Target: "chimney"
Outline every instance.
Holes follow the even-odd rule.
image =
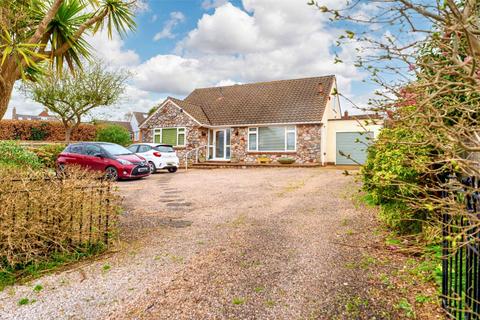
[[[318,93],[321,94],[322,94],[324,90],[323,85],[321,82],[318,86]]]
[[[344,114],[344,118],[346,119],[350,118],[349,117],[348,111],[345,111]]]
[[[12,119],[15,120],[16,120],[17,116],[16,109],[16,107],[13,107],[12,114]]]

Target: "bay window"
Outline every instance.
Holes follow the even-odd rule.
[[[296,149],[296,126],[273,126],[271,127],[254,127],[248,129],[248,151],[254,151],[276,152],[295,151]]]
[[[185,141],[186,129],[183,127],[179,127],[177,128],[157,128],[153,130],[153,139],[154,143],[165,144],[176,146],[185,146]]]

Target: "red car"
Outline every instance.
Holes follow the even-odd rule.
[[[66,166],[73,164],[82,166],[94,170],[105,172],[105,177],[112,180],[141,178],[150,175],[150,169],[147,161],[143,158],[134,154],[129,150],[117,144],[101,142],[87,142],[71,144],[57,157],[57,166],[61,171]]]

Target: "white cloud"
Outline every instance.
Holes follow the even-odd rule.
[[[128,50],[124,48],[124,43],[120,36],[116,33],[113,32],[112,39],[108,39],[108,35],[106,30],[101,30],[93,36],[87,36],[86,39],[94,49],[94,55],[107,62],[113,66],[120,67],[129,67],[134,66],[140,63],[140,57],[136,52],[132,50]]]
[[[343,46],[338,53],[344,64],[334,64],[333,44],[342,31],[334,28],[328,22],[328,17],[312,7],[307,5],[305,0],[243,0],[243,9],[236,7],[227,1],[204,1],[205,5],[214,5],[214,11],[201,17],[196,26],[186,37],[178,42],[176,50],[171,54],[159,54],[141,63],[137,52],[125,49],[123,41],[117,36],[110,42],[104,33],[96,36],[91,40],[101,58],[115,66],[127,68],[134,73],[125,93],[126,100],[112,108],[114,117],[121,118],[126,112],[134,110],[145,111],[167,95],[185,96],[195,88],[281,79],[287,79],[336,74],[340,92],[351,96],[353,83],[365,77],[353,65],[357,52],[354,44]],[[157,38],[174,38],[173,29],[186,18],[181,12],[172,12],[169,19]],[[25,102],[26,109],[41,112],[34,105]],[[325,0],[326,5],[338,5],[339,0]],[[20,98],[15,98],[15,103],[21,104]]]
[[[157,41],[163,39],[171,39],[175,38],[175,36],[172,32],[175,27],[179,24],[185,21],[185,17],[183,13],[175,11],[170,13],[170,18],[165,23],[162,30],[156,34],[155,33],[154,40],[155,41]]]
[[[150,20],[152,23],[157,21],[158,20],[158,16],[159,15],[156,14],[152,15]]]
[[[304,0],[243,0],[245,11],[228,3],[218,6],[213,13],[203,15],[195,27],[177,46],[176,55],[159,55],[150,59],[136,69],[137,75],[134,81],[141,89],[157,92],[167,92],[180,95],[188,94],[193,88],[218,85],[225,83],[239,83],[335,74],[342,91],[349,92],[353,80],[360,80],[363,76],[353,65],[354,58],[357,53],[353,45],[346,46],[338,53],[345,64],[333,64],[334,58],[331,48],[341,31],[334,29],[327,24],[327,16],[305,4]],[[338,1],[330,0],[331,3],[338,4]]]
[[[229,1],[227,0],[204,0],[201,5],[203,9],[207,10],[216,8],[225,4]]]
[[[257,46],[265,46],[260,42],[258,26],[255,23],[255,18],[250,16],[244,11],[234,6],[230,3],[217,8],[212,15],[206,14],[199,20],[197,28],[191,31],[179,47],[183,46],[187,49],[199,51],[206,53],[221,53],[228,54],[255,52]]]
[[[202,76],[200,61],[196,59],[189,59],[174,55],[158,55],[146,61],[135,69],[134,83],[143,90],[161,93],[184,94],[194,89],[195,87],[206,83],[206,77]]]

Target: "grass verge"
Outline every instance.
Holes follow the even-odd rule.
[[[38,277],[42,274],[52,272],[61,267],[76,262],[83,260],[89,257],[97,255],[105,251],[106,248],[104,244],[99,243],[95,245],[86,246],[73,252],[54,252],[47,260],[38,262],[33,262],[25,264],[9,265],[5,260],[0,266],[0,291],[13,284]]]

